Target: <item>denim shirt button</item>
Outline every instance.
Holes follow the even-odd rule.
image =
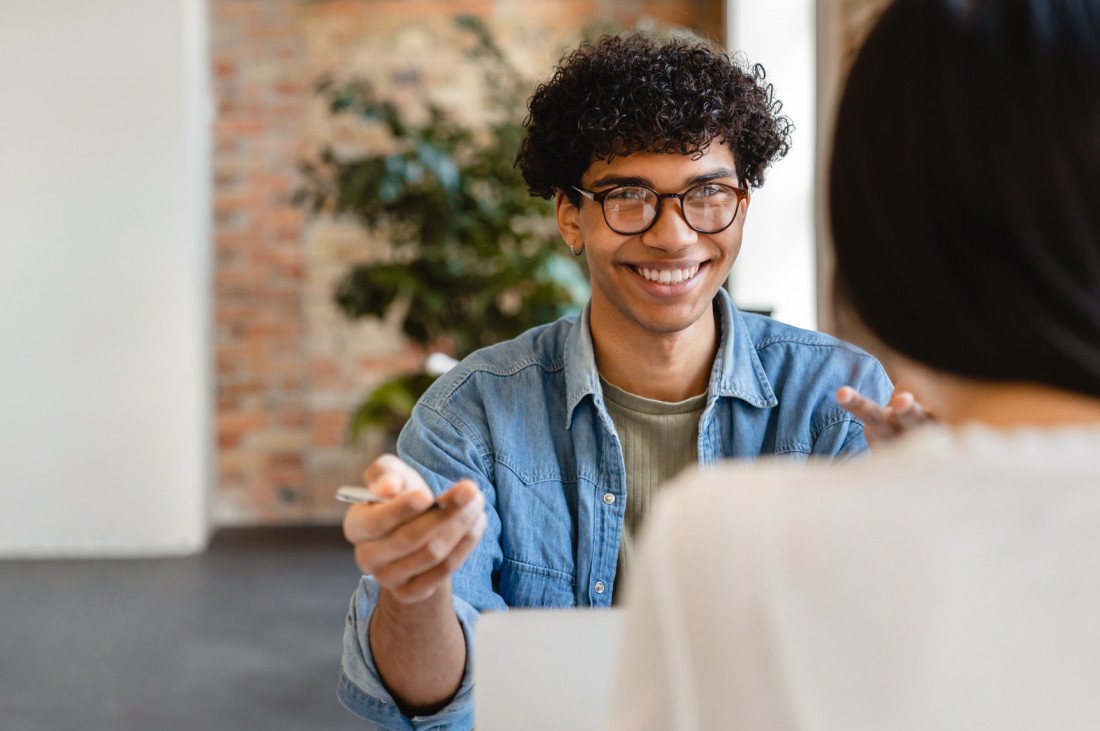
[[[594,586],[594,589],[597,594],[601,594],[605,592],[606,586],[603,581],[597,581]]]
[[[608,492],[603,495],[603,502],[608,505],[614,504],[616,498],[612,493]]]

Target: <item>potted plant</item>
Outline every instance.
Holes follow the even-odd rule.
[[[380,317],[399,311],[402,333],[428,351],[437,350],[456,358],[577,310],[589,294],[583,266],[559,241],[550,202],[530,196],[513,160],[524,133],[525,97],[533,85],[513,67],[479,19],[462,15],[456,23],[475,40],[470,53],[486,73],[485,127],[478,130],[461,123],[435,104],[427,103],[424,121],[413,121],[392,101],[378,96],[370,83],[362,80],[322,80],[315,88],[332,115],[353,115],[365,124],[380,126],[393,142],[388,150],[343,157],[330,147],[321,150],[316,162],[304,162],[297,200],[313,211],[352,215],[368,230],[385,232],[393,244],[389,260],[352,266],[335,288],[334,301],[347,318]],[[419,397],[443,369],[399,374],[371,390],[355,411],[348,428],[352,440],[368,427],[380,427],[397,433]]]

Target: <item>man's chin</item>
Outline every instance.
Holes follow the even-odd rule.
[[[646,330],[656,335],[674,335],[690,331],[710,310],[710,306],[695,304],[691,306],[684,305],[682,308],[678,306],[671,307],[657,314],[639,317],[638,322]]]

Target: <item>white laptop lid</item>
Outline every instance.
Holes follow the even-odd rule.
[[[593,731],[601,727],[608,705],[623,619],[621,610],[576,609],[572,610],[515,610],[485,613],[479,618],[475,632],[474,674],[475,724],[476,731],[562,731]]]

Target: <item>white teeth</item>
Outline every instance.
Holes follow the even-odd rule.
[[[678,284],[691,279],[695,276],[699,268],[697,265],[688,269],[657,269],[637,268],[637,271],[647,280],[664,284]]]

